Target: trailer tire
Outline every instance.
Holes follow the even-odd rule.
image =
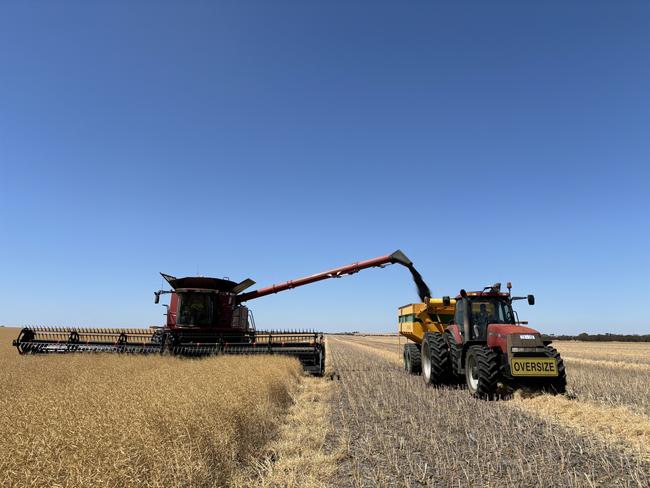
[[[420,374],[421,370],[421,354],[417,344],[410,343],[405,345],[403,354],[404,360],[404,369],[410,374]]]
[[[553,346],[546,346],[548,356],[556,359],[557,364],[558,376],[552,380],[546,385],[545,390],[548,393],[555,395],[562,395],[566,393],[566,387],[567,383],[565,366],[560,354]]]
[[[486,346],[481,345],[470,347],[465,358],[465,373],[467,385],[470,392],[474,397],[483,399],[494,400],[499,376],[498,358],[495,352]]]
[[[435,386],[439,386],[449,381],[451,374],[451,366],[449,358],[449,354],[448,345],[444,337],[441,333],[429,333],[425,334],[422,346],[422,375],[426,384],[431,384]]]

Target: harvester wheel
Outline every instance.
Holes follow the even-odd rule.
[[[177,352],[176,340],[172,335],[168,333],[164,333],[160,342],[161,348],[161,355],[166,356],[171,356],[176,354]]]
[[[486,346],[471,346],[466,356],[465,368],[466,380],[469,391],[474,397],[490,400],[494,400],[499,376],[499,370],[497,356],[495,352]]]
[[[12,343],[17,347],[19,354],[27,354],[33,350],[33,346],[31,343],[35,337],[34,331],[28,328],[23,328],[19,334],[18,338]]]
[[[426,333],[422,345],[422,373],[425,383],[437,386],[449,381],[451,373],[451,366],[449,358],[449,352],[447,343],[443,335],[439,333]]]
[[[320,377],[324,376],[325,368],[325,350],[324,348],[319,350],[318,357],[318,364],[319,370],[315,374],[315,376]]]
[[[421,354],[417,344],[410,343],[404,345],[404,367],[406,371],[410,374],[419,374],[421,371]]]
[[[546,346],[548,356],[556,359],[557,364],[558,376],[554,378],[546,385],[545,389],[548,393],[561,395],[566,393],[566,386],[567,382],[566,377],[566,369],[560,354],[553,346]]]

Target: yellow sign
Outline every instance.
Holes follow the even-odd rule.
[[[511,358],[511,372],[513,376],[558,376],[557,364],[555,358]]]

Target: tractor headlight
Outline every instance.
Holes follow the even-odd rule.
[[[545,351],[546,350],[542,347],[520,347],[515,346],[511,347],[511,352],[516,353],[541,352]]]

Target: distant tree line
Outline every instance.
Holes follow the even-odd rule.
[[[557,335],[551,334],[543,336],[545,340],[572,340],[581,341],[604,342],[609,341],[632,342],[650,342],[650,334],[638,335],[640,334],[615,334],[611,333],[599,334],[591,334],[584,332],[577,335]]]
[[[615,334],[611,333],[599,334],[591,334],[584,332],[577,335],[567,335],[563,334],[559,335],[551,334],[543,334],[542,337],[545,340],[570,340],[579,341],[602,342],[612,341],[627,342],[650,342],[650,334],[638,335],[640,334]],[[328,332],[329,335],[381,335],[392,334],[390,333],[376,333],[368,332],[364,333],[357,331],[348,331],[344,332]]]

